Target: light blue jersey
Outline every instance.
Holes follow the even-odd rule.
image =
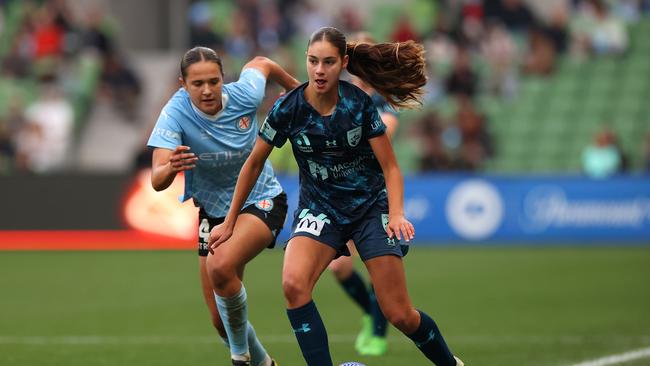
[[[174,94],[162,110],[149,139],[148,146],[173,150],[179,145],[189,146],[198,159],[195,168],[185,172],[185,189],[182,201],[193,198],[196,205],[203,208],[212,217],[222,217],[227,214],[240,170],[246,159],[250,154],[255,143],[258,131],[256,112],[264,96],[266,80],[257,69],[249,68],[243,70],[238,81],[223,85],[222,94],[222,110],[215,116],[207,115],[194,106],[186,90],[181,88]],[[270,163],[267,161],[258,180],[245,203],[244,207],[264,199],[271,199],[282,192],[282,188],[276,178]]]

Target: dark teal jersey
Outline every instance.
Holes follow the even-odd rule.
[[[383,96],[376,92],[372,93],[371,98],[380,115],[384,113],[388,113],[397,116],[398,112],[391,106],[390,105]]]
[[[279,148],[289,139],[299,168],[300,182],[299,208],[312,210],[324,214],[338,224],[345,224],[355,221],[363,215],[371,205],[379,199],[386,199],[385,182],[382,170],[367,140],[384,134],[386,129],[371,98],[359,88],[345,81],[339,81],[339,100],[332,116],[321,116],[306,100],[304,94],[306,83],[295,89],[277,101],[265,121],[260,131],[261,138]]]

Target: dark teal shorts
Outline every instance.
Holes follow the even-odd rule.
[[[386,255],[405,256],[408,251],[408,245],[401,243],[397,238],[389,238],[386,232],[385,227],[388,221],[388,205],[386,200],[379,200],[372,205],[361,218],[352,223],[342,224],[335,223],[325,214],[316,210],[299,208],[295,211],[291,237],[305,236],[336,249],[336,258],[342,255],[349,256],[350,253],[346,244],[348,240],[352,239],[360,256],[363,261],[373,258]]]

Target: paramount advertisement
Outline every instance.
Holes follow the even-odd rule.
[[[554,243],[585,244],[601,242],[612,243],[624,242],[650,244],[650,177],[639,176],[594,180],[583,177],[533,177],[455,176],[429,175],[405,178],[405,210],[407,216],[416,227],[416,244],[430,244],[456,242],[497,243]],[[296,178],[283,178],[282,183],[290,198],[290,213],[295,207],[298,191]],[[282,236],[288,236],[287,228],[291,227],[288,222]]]

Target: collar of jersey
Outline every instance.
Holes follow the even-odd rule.
[[[343,92],[341,82],[344,80],[339,80],[338,91],[338,95],[339,99],[336,104],[334,111],[330,115],[326,116],[321,115],[307,100],[304,94],[308,83],[303,84],[305,85],[301,92],[298,94],[301,99],[301,103],[303,103],[315,114],[319,117],[323,118],[325,117],[331,120],[334,115],[337,114],[338,110],[345,107],[345,103],[342,103],[343,96]]]
[[[195,106],[191,100],[190,98],[190,101],[191,105],[194,111],[202,117],[213,122],[216,122],[226,108],[227,103],[229,98],[227,94],[223,92],[222,93],[222,109],[214,115],[210,115],[205,113]]]

